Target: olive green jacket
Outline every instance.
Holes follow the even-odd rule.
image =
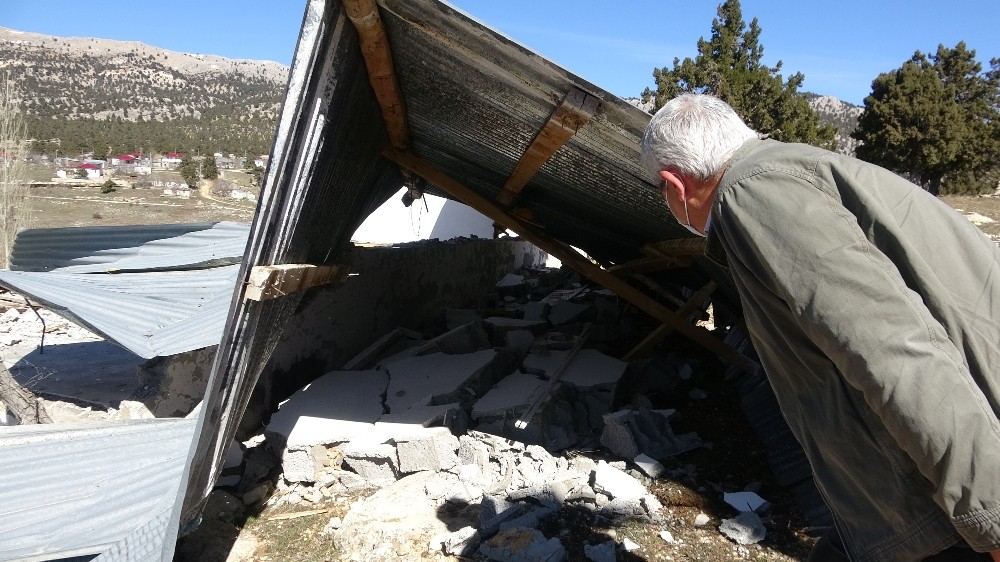
[[[744,144],[731,160],[719,186],[712,209],[709,247],[721,245],[740,295],[749,332],[788,423],[809,457],[816,483],[832,511],[851,559],[865,561],[917,561],[963,539],[978,552],[1000,548],[1000,249],[966,219],[918,187],[881,168],[814,147],[755,139]]]

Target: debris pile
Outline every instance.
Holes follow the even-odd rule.
[[[657,410],[641,398],[642,390],[663,390],[690,376],[690,369],[646,361],[631,366],[656,380],[633,388],[639,399],[619,397],[631,365],[598,350],[617,339],[623,326],[614,294],[585,288],[559,271],[522,269],[497,283],[497,294],[477,309],[444,310],[446,332],[426,340],[408,329],[396,328],[335,371],[319,377],[282,402],[262,434],[244,447],[235,442],[230,466],[243,477],[226,481],[248,509],[276,506],[316,507],[331,502],[354,501],[344,518],[333,518],[325,529],[348,559],[381,560],[416,559],[429,552],[491,560],[562,560],[567,546],[544,531],[543,521],[565,511],[585,512],[605,526],[630,519],[656,524],[662,521],[660,504],[647,485],[666,471],[660,461],[703,445],[696,433],[674,433],[675,410]],[[606,537],[584,547],[593,560],[613,560],[616,551],[630,546]],[[743,530],[733,541],[753,541],[759,530],[737,520],[729,526]]]

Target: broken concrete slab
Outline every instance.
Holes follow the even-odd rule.
[[[345,442],[370,429],[383,414],[382,397],[388,385],[388,374],[383,371],[333,371],[315,380],[298,391],[282,404],[272,418],[266,430],[269,443],[278,438],[285,446],[307,446]]]
[[[535,375],[516,372],[500,381],[473,405],[472,414],[473,419],[480,420],[489,417],[515,417],[526,409],[533,398],[549,383]]]
[[[520,330],[527,330],[536,335],[544,333],[549,327],[548,321],[542,320],[527,320],[498,316],[487,317],[483,322],[484,326],[489,334],[491,344],[495,346],[503,346],[506,340],[506,334],[511,331]]]
[[[580,389],[602,388],[609,390],[613,390],[629,365],[625,362],[609,356],[593,349],[581,349],[564,368],[559,381],[571,384]],[[524,365],[527,370],[538,372],[543,372],[550,375],[566,362],[572,350],[554,350],[545,355],[529,354],[524,361]]]
[[[382,358],[392,356],[409,349],[425,343],[419,333],[399,327],[397,327],[374,342],[342,366],[342,371],[368,370],[374,368]]]
[[[324,459],[318,458],[314,447],[346,442],[372,428],[383,412],[381,397],[388,385],[387,373],[380,371],[334,371],[317,379],[296,393],[280,406],[265,431],[269,445],[281,458],[286,480],[298,482],[312,482],[315,471],[324,467]]]
[[[591,305],[575,303],[566,300],[555,302],[548,315],[547,320],[554,326],[558,326],[578,320],[584,313],[591,309]]]
[[[388,365],[389,383],[386,398],[386,405],[390,413],[403,411],[415,406],[423,406],[456,402],[461,403],[473,400],[510,373],[513,369],[511,355],[491,349],[458,355],[450,355],[438,352],[427,355],[402,359]]]

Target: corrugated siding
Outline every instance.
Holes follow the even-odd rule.
[[[0,271],[0,284],[29,298],[145,358],[170,355],[218,344],[221,339],[238,269],[236,265],[200,270],[112,274]]]
[[[173,552],[177,524],[170,516],[185,467],[197,419],[149,420],[68,426],[58,425],[16,426],[0,430],[0,473],[5,484],[0,487],[0,560],[45,560],[102,553],[98,560],[162,560]]]
[[[18,271],[57,271],[68,273],[147,271],[196,268],[238,263],[244,255],[250,224],[229,222],[210,223],[31,229],[17,233],[10,260],[10,269]]]

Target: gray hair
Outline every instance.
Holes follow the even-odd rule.
[[[713,96],[701,94],[683,94],[671,100],[654,115],[646,128],[641,144],[641,160],[644,167],[659,182],[658,172],[669,168],[700,180],[707,180],[722,170],[732,155],[746,140],[760,137],[758,133],[748,127],[727,103]]]

